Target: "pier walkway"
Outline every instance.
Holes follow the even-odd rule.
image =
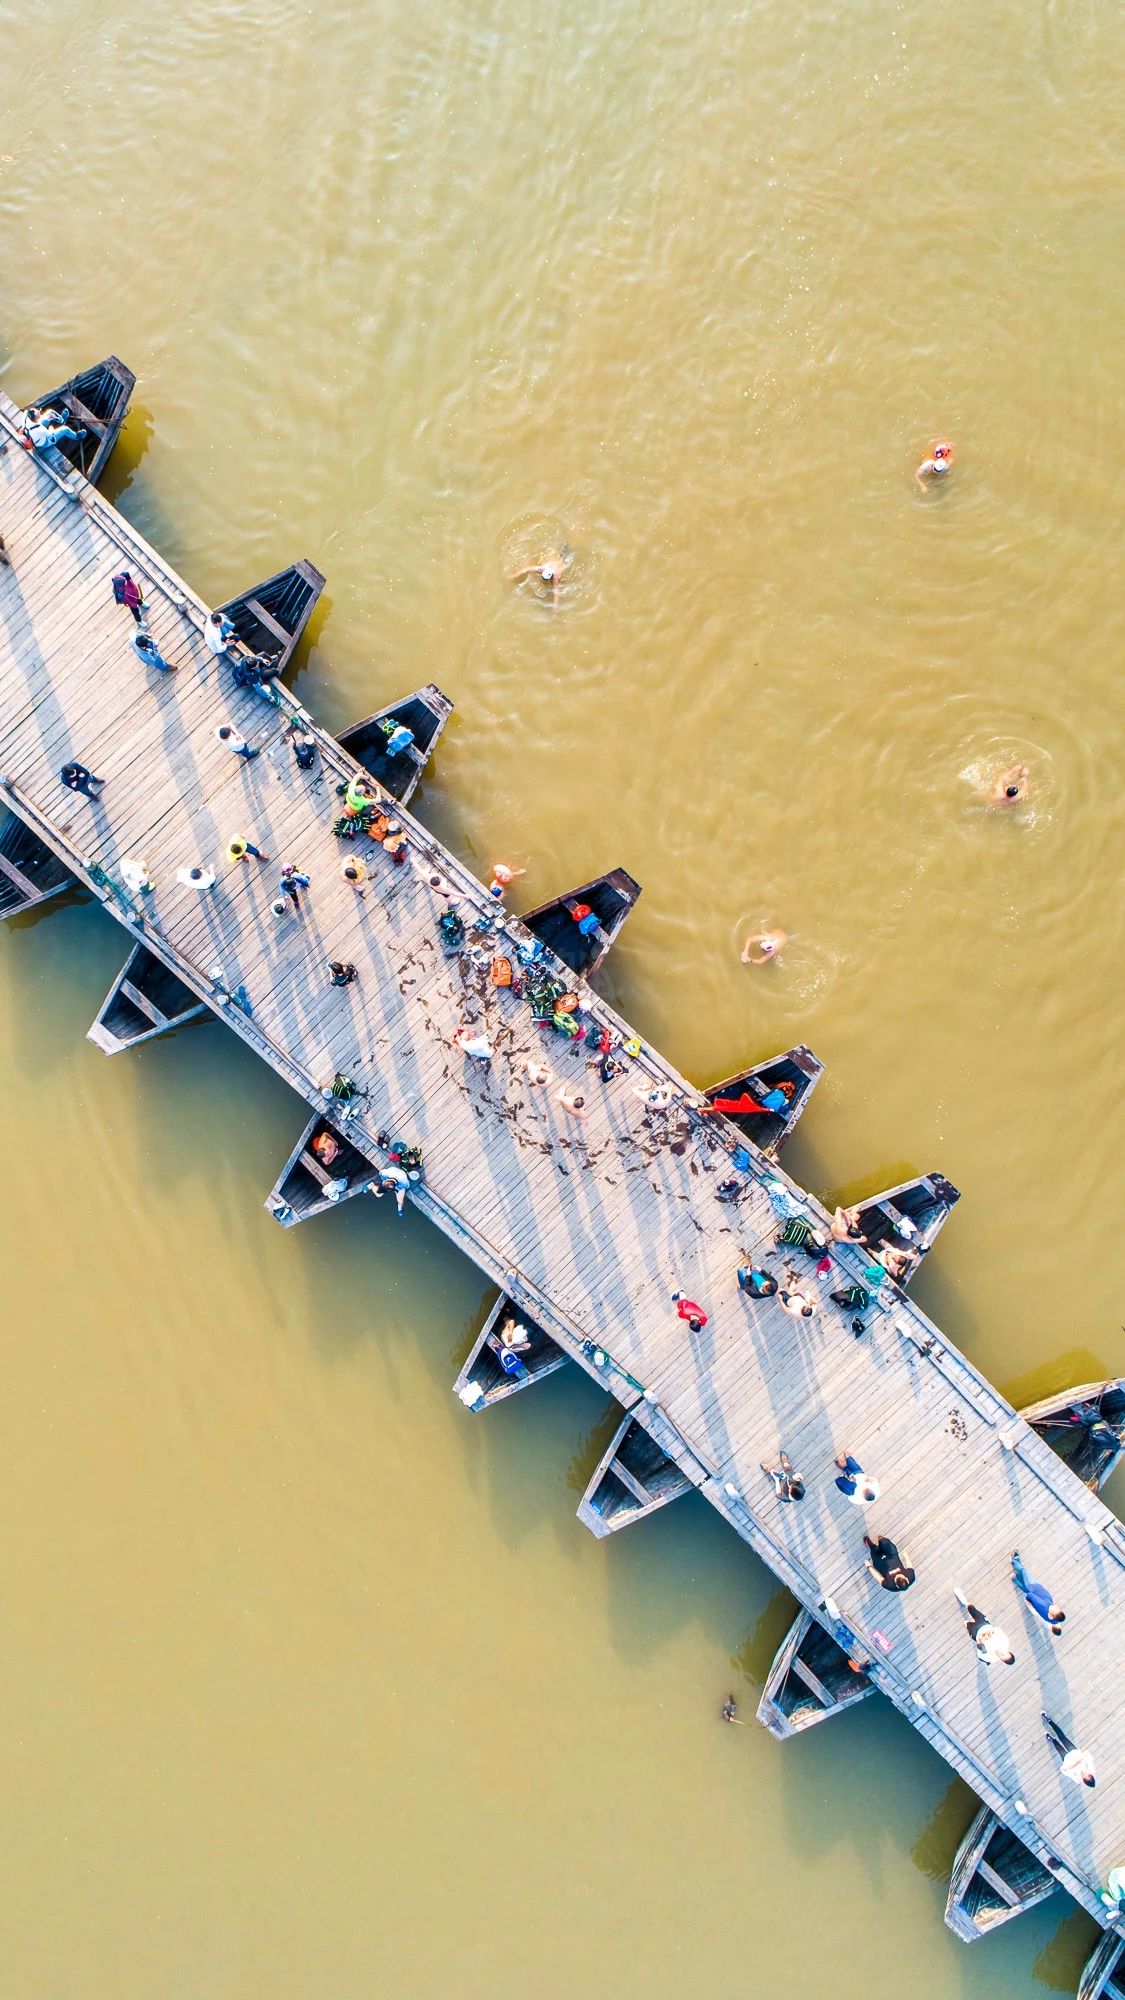
[[[722,1118],[700,1116],[702,1095],[646,1044],[624,1075],[603,1086],[584,1046],[538,1030],[527,1007],[464,956],[445,956],[436,922],[452,891],[467,916],[490,903],[481,885],[405,811],[409,863],[397,868],[372,842],[335,840],[336,784],[355,768],[334,740],[309,721],[320,751],[314,770],[298,769],[284,730],[300,704],[239,691],[202,642],[202,603],[89,484],[19,447],[14,405],[0,397],[0,526],[12,561],[0,573],[0,796],[129,931],[163,961],[316,1110],[337,1071],[361,1087],[346,1121],[349,1138],[377,1164],[382,1128],[422,1146],[426,1165],[416,1204],[622,1404],[809,1610],[871,1652],[870,1678],[1077,1901],[1105,1926],[1098,1890],[1125,1855],[1125,1530],[909,1299],[887,1284],[860,1340],[828,1291],[861,1276],[862,1256],[837,1245],[829,1279],[802,1261],[799,1284],[819,1297],[811,1322],[739,1293],[734,1274],[745,1250],[782,1268],[766,1177],[781,1181],[815,1221],[824,1210],[760,1154],[737,1208],[715,1199],[735,1135]],[[125,564],[144,582],[153,637],[174,672],[161,675],[136,657],[130,615],[114,603],[109,578]],[[1015,1665],[980,1665],[953,1595],[955,1584],[1009,1631]],[[893,1536],[918,1571],[909,1592],[892,1596],[864,1569],[863,1529]],[[1014,1547],[1067,1608],[1058,1640],[1024,1608],[1008,1577]],[[1045,1709],[1098,1761],[1095,1792],[1064,1781],[1040,1727]],[[833,1456],[850,1448],[884,1489],[866,1515],[835,1490]],[[801,1504],[779,1505],[759,1466],[786,1448],[809,1488]],[[292,861],[312,879],[300,915],[271,915],[279,865]],[[496,1050],[489,1067],[465,1059],[450,1039],[461,1021],[483,1022]],[[62,788],[58,772],[75,758],[107,781],[99,805]],[[265,753],[247,764],[215,738],[225,720]],[[670,1302],[674,1288],[703,1304],[709,1321],[693,1335]],[[123,888],[125,861],[143,861],[154,886],[141,905]],[[226,862],[228,841],[244,834],[274,859],[268,864]],[[584,1087],[590,1116],[574,1120],[555,1098],[560,1082]],[[202,894],[176,880],[193,863],[218,873],[214,891]],[[595,995],[582,1002],[624,1040],[636,1033]],[[327,960],[353,960],[359,980],[342,990],[328,985]],[[341,878],[341,862],[357,851],[367,866],[362,895]],[[533,1086],[518,1066],[527,1056],[550,1064],[554,1084]],[[671,1103],[652,1109],[644,1092],[669,1087]],[[252,1018],[229,1000],[244,986]]]

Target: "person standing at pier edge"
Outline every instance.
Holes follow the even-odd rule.
[[[892,1592],[902,1592],[911,1587],[916,1577],[916,1572],[905,1555],[888,1536],[880,1536],[874,1540],[865,1534],[863,1541],[870,1554],[864,1566],[879,1579],[882,1588]]]
[[[288,864],[282,869],[279,882],[279,890],[281,895],[290,901],[299,914],[301,906],[299,891],[303,888],[308,888],[310,884],[310,877],[296,868],[295,864]]]
[[[1081,1750],[1046,1712],[1040,1712],[1048,1745],[1060,1758],[1062,1775],[1091,1789],[1096,1785],[1096,1773],[1093,1759],[1088,1752]]]
[[[127,569],[112,576],[111,585],[114,601],[128,609],[138,627],[144,624],[146,609],[140,587]]]
[[[1016,1657],[1004,1628],[992,1623],[983,1612],[969,1602],[960,1588],[954,1587],[954,1595],[965,1617],[967,1631],[983,1663],[989,1666],[996,1663],[1013,1664]]]
[[[671,1301],[676,1305],[677,1313],[680,1319],[686,1321],[691,1332],[699,1333],[708,1324],[708,1315],[699,1305],[688,1299],[682,1291],[676,1290],[671,1293]]]
[[[1017,1551],[1012,1551],[1011,1562],[1013,1584],[1020,1592],[1029,1606],[1043,1622],[1047,1624],[1053,1635],[1058,1637],[1066,1620],[1066,1612],[1054,1602],[1053,1596],[1046,1586],[1032,1579],[1028,1574]]]
[[[231,620],[220,611],[216,610],[210,613],[204,624],[203,635],[208,649],[216,659],[222,660],[237,637],[237,631]]]
[[[76,762],[69,762],[61,769],[60,776],[62,784],[73,791],[88,796],[94,803],[98,800],[100,788],[104,786],[105,780],[96,777],[83,764]],[[98,792],[93,787],[99,787]]]

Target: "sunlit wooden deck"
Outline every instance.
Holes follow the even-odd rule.
[[[410,862],[397,868],[367,840],[356,843],[369,872],[361,895],[340,877],[347,849],[329,831],[350,759],[320,730],[317,768],[298,770],[284,732],[299,703],[237,692],[200,637],[204,606],[91,486],[30,456],[14,441],[16,411],[0,397],[0,524],[12,561],[0,574],[0,796],[129,931],[163,961],[315,1109],[338,1071],[361,1086],[346,1131],[374,1163],[382,1127],[422,1146],[426,1173],[416,1203],[623,1405],[809,1610],[831,1626],[837,1614],[871,1660],[870,1678],[1071,1894],[1104,1924],[1097,1888],[1125,1857],[1125,1531],[910,1300],[887,1287],[861,1341],[827,1292],[861,1273],[859,1253],[838,1247],[829,1280],[802,1263],[800,1288],[819,1292],[814,1320],[792,1321],[774,1298],[754,1304],[734,1282],[743,1250],[770,1256],[778,1220],[760,1181],[780,1170],[758,1158],[750,1190],[736,1209],[714,1199],[732,1141],[722,1119],[700,1117],[701,1094],[647,1046],[626,1074],[602,1086],[587,1052],[535,1027],[526,1005],[440,945],[436,921],[452,887],[468,913],[489,903],[482,886],[405,811]],[[124,562],[146,581],[154,640],[176,672],[157,674],[135,657],[130,616],[113,602],[109,578]],[[1014,1668],[979,1666],[952,1593],[955,1584],[1008,1629],[1018,1654]],[[863,1529],[891,1534],[910,1554],[918,1581],[904,1597],[885,1594],[863,1567]],[[1023,1609],[1008,1577],[1013,1547],[1066,1605],[1068,1625],[1057,1641]],[[1040,1729],[1045,1708],[1098,1760],[1095,1793],[1064,1783]],[[847,1447],[882,1481],[883,1499],[864,1516],[835,1491],[833,1456]],[[809,1485],[802,1505],[778,1505],[759,1467],[785,1447]],[[284,861],[312,877],[301,916],[270,914]],[[496,1052],[488,1069],[464,1059],[450,1037],[464,1020],[485,1021]],[[64,790],[58,772],[76,758],[107,782],[100,805]],[[555,1100],[557,1084],[584,1080],[591,1115],[578,1123]],[[706,1307],[708,1325],[692,1336],[669,1300],[676,1287]],[[245,764],[214,737],[225,719],[265,753]],[[144,861],[155,888],[140,904],[123,890],[123,862]],[[273,857],[269,865],[226,863],[225,848],[242,834]],[[181,886],[176,871],[198,863],[219,875],[213,894]],[[517,1066],[529,1054],[551,1064],[554,1085],[531,1086]],[[343,990],[328,985],[327,960],[354,960],[360,979]],[[590,1010],[625,1039],[636,1032],[591,995]],[[648,1110],[642,1092],[657,1083],[677,1093],[668,1109]],[[240,985],[251,999],[252,1018],[228,1000]],[[795,1189],[814,1220],[824,1211]]]

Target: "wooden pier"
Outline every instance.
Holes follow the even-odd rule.
[[[0,917],[83,883],[125,930],[125,963],[92,1033],[114,1052],[209,1012],[242,1037],[304,1100],[271,1207],[288,1224],[365,1189],[388,1155],[380,1133],[422,1147],[425,1175],[409,1196],[495,1283],[501,1296],[456,1385],[469,1408],[484,1408],[570,1363],[586,1370],[621,1405],[622,1424],[581,1505],[588,1526],[604,1535],[697,1490],[790,1588],[801,1611],[771,1678],[766,1721],[787,1736],[877,1690],[909,1719],[982,1801],[950,1920],[970,1938],[1060,1885],[1105,1928],[1112,1919],[1098,1892],[1125,1855],[1125,1530],[1052,1445],[1075,1434],[1056,1404],[1032,1428],[889,1279],[873,1291],[861,1248],[833,1242],[829,1276],[800,1250],[774,1247],[786,1211],[826,1231],[825,1211],[778,1168],[775,1153],[821,1070],[808,1049],[741,1070],[711,1097],[790,1082],[792,1115],[757,1116],[719,1113],[566,965],[567,928],[596,885],[567,892],[522,925],[402,807],[450,710],[437,688],[410,698],[420,731],[399,776],[376,764],[408,844],[404,866],[369,839],[337,840],[338,791],[361,766],[279,684],[246,689],[203,642],[206,607],[80,474],[51,450],[25,451],[16,407],[0,395],[0,525],[11,563],[0,567]],[[546,931],[588,1034],[578,1040],[536,1022],[525,995],[492,979],[495,958],[524,968]],[[1075,1422],[1099,1447],[1075,1460],[1092,1483],[1107,1471],[1125,1407],[1113,1385],[1089,1385]],[[880,1229],[915,1206],[929,1243],[957,1195],[934,1174],[885,1195]],[[745,1256],[784,1271],[816,1308],[808,1319],[740,1291],[734,1274]],[[980,1664],[953,1594],[956,1585],[1011,1634],[1014,1666]],[[890,1595],[864,1567],[863,1530],[893,1536],[918,1571],[907,1594]],[[1014,1548],[1066,1607],[1067,1626],[1055,1640],[1013,1589],[1008,1568]],[[114,601],[110,578],[125,566],[141,582],[164,673],[137,657],[129,611]],[[1040,1727],[1044,1708],[1097,1760],[1096,1791],[1065,1782]],[[861,1511],[835,1489],[833,1457],[851,1449],[883,1486],[880,1501]],[[588,955],[599,963],[638,889],[617,870]],[[234,601],[290,646],[279,579]],[[760,1467],[786,1449],[808,1486],[801,1504],[780,1504]],[[638,1049],[609,1083],[599,1080],[594,1043],[601,1032]],[[273,914],[281,863],[310,876],[298,913]],[[63,788],[59,773],[75,759],[106,782],[99,803]],[[370,716],[351,741],[368,765],[387,743],[370,725],[407,709],[401,702]],[[1116,1993],[1125,1919],[1115,1918],[1096,1968]],[[491,1063],[466,1059],[451,1037],[466,1022],[491,1040]],[[310,1149],[325,1126],[342,1141],[343,1175]],[[450,951],[437,921],[454,898],[467,933]],[[702,1304],[707,1323],[694,1333],[676,1312],[674,1290]],[[223,722],[263,753],[247,762],[216,737]],[[228,861],[233,838],[251,839],[271,861]],[[873,1294],[858,1314],[829,1296],[852,1286]],[[583,1092],[586,1116],[574,1117],[556,1095],[562,1084]],[[355,963],[353,984],[329,985],[329,959]],[[528,1329],[528,1346],[504,1353],[507,1318]],[[179,878],[194,866],[217,879],[202,891]],[[314,599],[321,583],[311,565],[296,565]],[[526,1063],[550,1065],[551,1083],[532,1082]],[[358,886],[340,872],[351,856],[364,863]]]

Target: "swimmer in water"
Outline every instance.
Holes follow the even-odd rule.
[[[778,956],[788,942],[788,936],[784,931],[777,929],[754,934],[747,938],[741,953],[741,960],[744,964],[763,965]],[[753,955],[756,946],[758,955]]]
[[[556,613],[559,608],[559,587],[562,579],[573,563],[573,551],[565,547],[560,550],[549,550],[539,561],[509,573],[508,581],[519,582],[530,576],[538,576],[542,582],[551,588],[553,609]]]
[[[932,446],[930,455],[917,468],[914,476],[921,489],[926,490],[927,480],[936,480],[947,474],[951,467],[955,447],[951,441],[946,440],[937,442]]]
[[[1004,807],[1022,803],[1027,797],[1030,789],[1028,765],[1022,764],[1012,767],[999,774],[990,787],[987,797],[989,805]]]

